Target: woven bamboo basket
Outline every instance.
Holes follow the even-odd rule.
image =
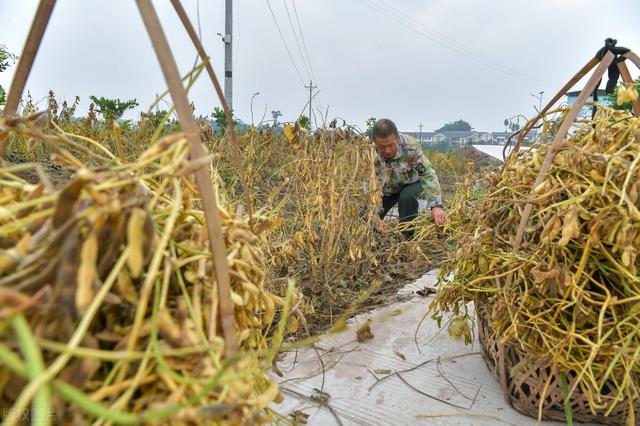
[[[483,357],[489,369],[496,378],[502,388],[505,398],[513,408],[525,415],[546,420],[555,420],[566,421],[561,378],[557,372],[552,372],[551,366],[548,360],[542,359],[534,363],[527,362],[524,352],[515,344],[500,338],[489,326],[491,314],[490,306],[476,301],[476,313],[478,320],[478,337],[482,350]],[[579,386],[570,397],[574,422],[594,422],[609,425],[626,425],[630,404],[626,401],[620,401],[609,415],[605,416],[605,410],[592,411],[589,405],[588,397]],[[566,372],[567,388],[571,389],[576,379],[576,372]],[[606,386],[602,389],[603,402],[610,402],[614,397]],[[635,401],[635,413],[640,412],[640,402]]]

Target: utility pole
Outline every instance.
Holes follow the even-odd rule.
[[[423,125],[421,122],[418,127],[419,127],[420,131],[419,132],[419,142],[422,146],[422,133]]]
[[[224,93],[229,109],[233,109],[232,63],[232,29],[233,7],[233,0],[225,0],[225,34],[222,41],[225,43],[225,70]]]
[[[311,128],[312,108],[312,97],[313,89],[317,88],[317,86],[313,86],[312,80],[310,80],[310,82],[309,86],[304,85],[306,86],[304,87],[309,89],[309,125]]]

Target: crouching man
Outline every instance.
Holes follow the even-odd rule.
[[[378,154],[378,158],[376,162],[376,173],[379,182],[382,186],[383,198],[379,217],[376,221],[376,229],[380,232],[387,232],[388,226],[382,221],[387,214],[397,203],[400,223],[413,220],[418,214],[419,204],[418,199],[422,197],[427,201],[436,225],[441,225],[449,221],[443,209],[441,190],[437,176],[431,164],[424,154],[418,142],[410,136],[398,133],[396,125],[390,119],[380,119],[374,124],[372,137],[375,143]],[[414,236],[412,231],[408,231],[403,234],[408,240]]]

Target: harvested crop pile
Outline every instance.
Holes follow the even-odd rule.
[[[28,409],[35,424],[47,424],[55,417],[56,423],[83,424],[90,419],[119,423],[179,422],[185,424],[224,421],[235,424],[262,422],[266,405],[279,398],[278,387],[263,374],[273,360],[286,323],[279,324],[270,348],[266,336],[273,333],[273,318],[285,306],[285,300],[265,289],[267,248],[264,234],[272,225],[269,219],[255,214],[253,230],[246,221],[220,210],[231,283],[235,332],[240,348],[239,355],[229,356],[222,335],[222,314],[202,210],[189,174],[206,163],[187,160],[188,144],[182,134],[171,135],[152,145],[136,162],[122,164],[109,151],[92,141],[93,152],[60,135],[43,134],[32,118],[0,120],[0,135],[15,134],[51,145],[59,162],[79,170],[64,187],[56,191],[41,172],[41,183],[32,185],[14,175],[21,170],[40,167],[31,163],[0,168],[0,407],[6,415],[5,424],[15,424]],[[91,158],[94,167],[85,166],[72,152]],[[286,300],[296,303],[293,287],[287,286]]]
[[[513,155],[501,174],[494,174],[489,194],[476,205],[477,212],[458,245],[456,256],[443,267],[440,289],[432,306],[438,319],[445,311],[455,314],[449,332],[459,336],[470,328],[459,326],[467,311],[466,304],[474,300],[477,308],[486,309],[489,328],[495,339],[515,345],[525,357],[510,373],[516,377],[530,365],[550,365],[549,381],[538,384],[546,405],[544,393],[555,374],[572,378],[565,392],[586,394],[587,406],[591,411],[608,415],[619,410],[626,411],[626,424],[634,424],[639,403],[640,366],[637,361],[640,351],[640,276],[640,119],[630,113],[599,107],[595,120],[580,123],[571,136],[560,143],[550,169],[540,184],[533,186],[549,146],[545,143],[535,145],[533,150]],[[529,200],[534,205],[519,250],[514,254],[514,243],[524,207]],[[546,140],[549,131],[553,133],[569,109],[562,109],[556,122],[547,119],[542,140]],[[558,403],[562,409],[562,392]],[[558,401],[556,395],[549,400]]]

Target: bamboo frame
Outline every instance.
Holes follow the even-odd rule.
[[[239,349],[236,336],[233,306],[230,296],[231,288],[224,238],[222,229],[219,209],[208,168],[200,168],[194,172],[196,184],[202,200],[208,236],[213,258],[217,285],[213,291],[217,288],[220,314],[220,322],[226,346],[225,350],[228,357],[234,357]],[[185,89],[180,78],[179,72],[164,32],[150,0],[136,0],[137,5],[150,38],[172,98],[180,123],[188,138],[190,144],[191,158],[196,159],[206,156],[206,150],[200,138],[200,132],[190,107]],[[24,47],[9,93],[6,107],[3,114],[7,117],[15,115],[21,97],[54,7],[56,0],[41,0]],[[0,140],[0,159],[3,158],[6,147],[6,140]],[[229,112],[223,97],[221,99],[225,110]],[[215,334],[215,330],[209,329],[209,335]],[[196,36],[194,43],[201,46]],[[243,175],[243,169],[238,170]]]
[[[235,333],[235,322],[233,306],[230,296],[231,287],[224,239],[219,210],[208,168],[200,168],[194,172],[196,184],[201,196],[210,245],[213,256],[217,286],[213,286],[213,290],[218,292],[220,315],[220,321],[226,346],[225,350],[227,357],[234,357],[239,349]],[[154,8],[150,0],[135,0],[150,38],[172,98],[179,121],[189,140],[191,156],[194,160],[206,156],[206,150],[200,138],[200,131],[190,107],[185,89],[182,84],[179,72],[170,47]],[[210,338],[215,334],[215,330],[210,328],[209,333]],[[215,304],[212,304],[212,316],[214,311]]]
[[[203,62],[214,87],[217,95],[222,105],[228,125],[234,154],[234,162],[239,174],[242,187],[245,194],[245,201],[249,218],[249,224],[253,228],[253,207],[251,199],[251,193],[248,185],[241,158],[241,154],[233,121],[232,112],[230,111],[218,79],[211,65],[210,59],[205,50],[201,42],[180,1],[181,0],[170,0],[176,12]]]
[[[576,101],[563,121],[554,138],[544,159],[537,177],[533,185],[533,188],[537,187],[544,179],[551,165],[559,146],[565,137],[577,116],[596,86],[615,58],[614,53],[608,52],[596,68],[578,97]],[[524,234],[529,217],[533,208],[533,204],[529,201],[525,206],[517,232],[513,248],[514,254],[519,250]]]
[[[42,41],[43,36],[51,16],[56,0],[41,0],[39,4],[21,55],[11,84],[3,114],[6,118],[15,115],[26,84],[27,79],[30,74],[35,58]],[[0,139],[0,162],[3,160],[6,148],[7,139]]]
[[[617,63],[617,66],[620,72],[621,76],[623,80],[626,84],[633,84],[633,79],[626,64],[622,61]],[[633,110],[636,115],[640,115],[640,99],[635,99],[637,100],[632,101]]]
[[[511,152],[507,158],[506,154],[506,150],[510,143],[510,139],[506,144],[503,151],[504,165],[506,165],[512,155],[517,152],[525,136],[551,108],[555,103],[559,100],[580,80],[599,63],[598,59],[594,57],[581,68],[556,94],[538,114],[538,115],[525,124],[522,129],[512,135],[509,139],[517,135],[519,136],[513,150]]]

